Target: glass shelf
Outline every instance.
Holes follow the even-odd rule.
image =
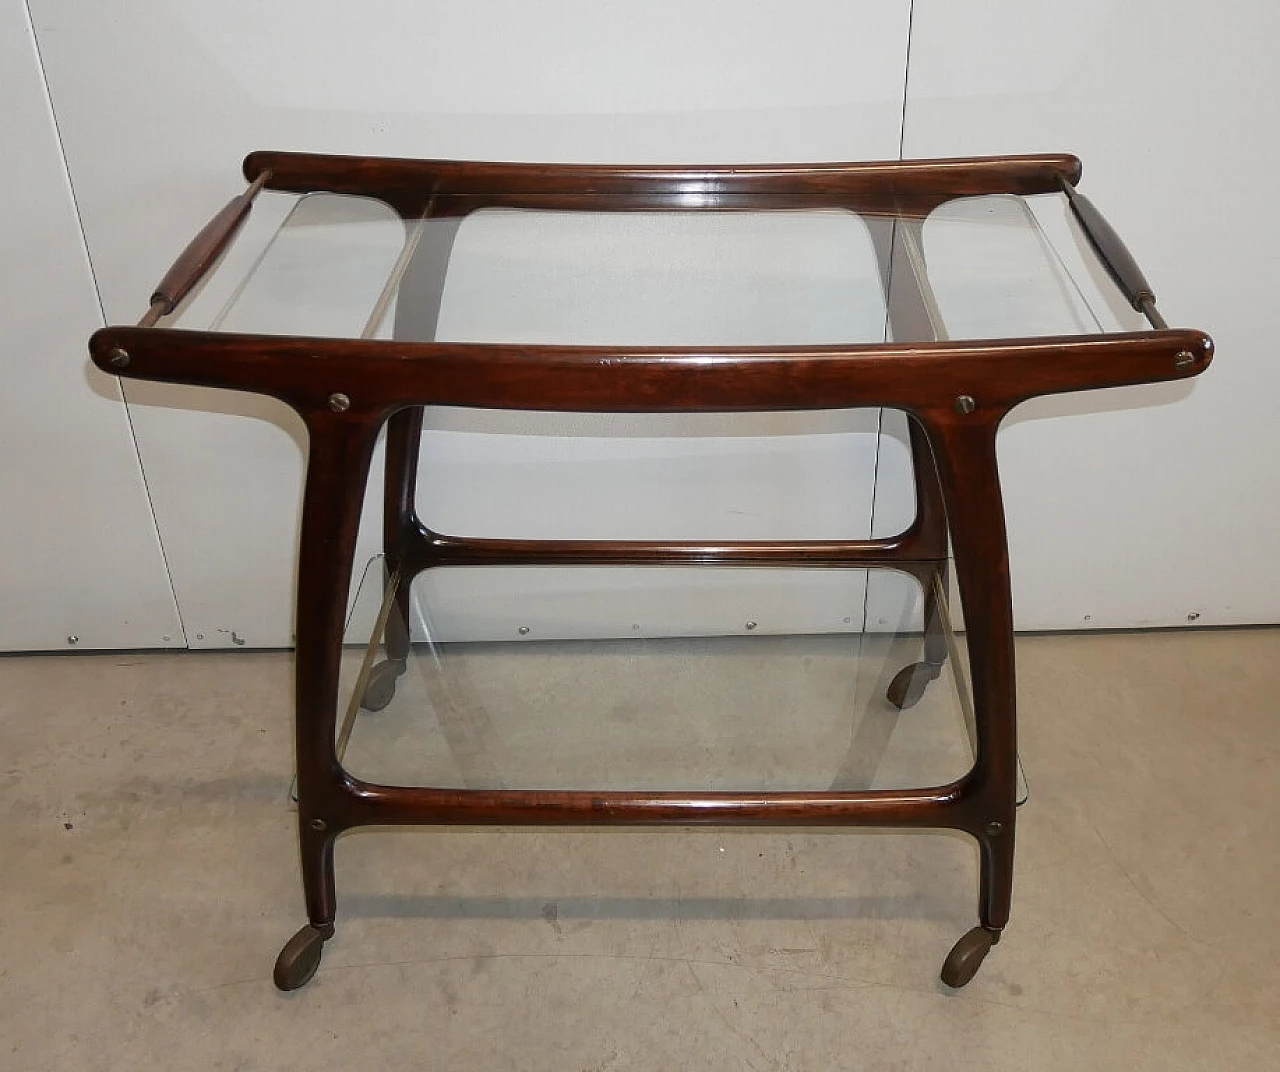
[[[349,634],[343,662],[339,743],[345,768],[363,780],[386,784],[462,788],[798,791],[912,787],[948,783],[972,766],[971,714],[964,652],[944,615],[949,657],[918,703],[901,712],[885,698],[891,681],[900,670],[922,658],[920,590],[914,581],[897,587],[905,596],[897,622],[877,631],[862,631],[860,602],[822,633],[792,633],[776,615],[734,624],[692,621],[656,636],[638,622],[626,639],[542,639],[516,628],[507,642],[452,641],[433,626],[432,606],[442,586],[430,570],[411,585],[415,643],[390,703],[375,712],[360,708],[386,654],[380,630],[361,648]],[[861,592],[865,571],[771,568],[751,570],[782,590],[820,595],[824,587]],[[368,624],[370,606],[382,595],[377,619],[385,622],[393,592],[378,558],[366,569],[351,620]],[[664,566],[672,585],[687,589],[730,570]],[[493,608],[504,621],[518,621],[522,607],[513,596],[510,606]]]
[[[922,220],[860,215],[840,209],[787,207],[771,210],[589,212],[498,208],[480,209],[464,217],[403,221],[386,203],[361,197],[316,192],[300,197],[212,325],[215,330],[341,337],[584,345],[793,345],[1026,336],[1093,332],[1099,325],[1032,210],[1031,202],[1064,202],[1060,195],[994,195],[949,201]],[[896,290],[908,283],[926,296],[929,318],[910,324],[892,315]],[[443,296],[422,299],[439,287],[443,272]]]

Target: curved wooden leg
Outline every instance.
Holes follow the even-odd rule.
[[[980,876],[979,915],[982,926],[998,936],[1009,920],[1011,904],[1015,833],[1013,815],[1012,811],[1006,821],[994,820],[987,824],[989,829],[999,828],[999,834],[993,835],[985,831],[978,836],[980,855]]]
[[[976,756],[973,768],[962,784],[960,827],[976,837],[980,851],[979,925],[960,939],[945,962],[941,978],[950,987],[968,983],[1009,920],[1013,875],[1017,754],[1013,630],[1006,536],[994,440],[1001,414],[958,410],[930,413],[926,424],[941,482],[955,553],[955,566],[966,617],[970,677],[973,690]]]
[[[922,593],[922,612],[924,639],[922,659],[904,666],[894,677],[886,690],[886,699],[899,710],[905,710],[915,705],[922,698],[929,683],[937,679],[947,658],[946,626],[936,578],[940,574],[945,585],[947,564],[944,560],[900,564],[900,568],[914,576],[920,585]]]
[[[386,621],[384,640],[386,657],[371,667],[360,703],[362,710],[378,711],[388,706],[394,697],[398,680],[405,672],[411,648],[410,616],[411,612],[410,593],[411,579],[398,571],[398,562],[389,551],[384,555],[385,584],[395,583],[394,604]]]
[[[324,943],[335,934],[336,888],[333,855],[333,836],[327,831],[316,830],[310,821],[300,821],[299,831],[303,884],[309,922],[291,937],[278,955],[273,972],[273,981],[279,990],[289,991],[301,988],[314,976],[321,962]]]
[[[939,473],[933,459],[931,444],[919,420],[912,420],[908,427],[916,502],[916,518],[906,537],[913,559],[899,563],[898,567],[914,576],[921,588],[923,600],[924,659],[901,668],[886,691],[887,700],[902,711],[921,700],[929,683],[938,678],[947,657],[944,613],[939,599],[945,599],[948,566],[947,553],[947,524]]]
[[[298,833],[304,895],[309,923],[293,936],[278,956],[273,979],[285,991],[303,986],[318,969],[323,943],[333,935],[336,903],[333,845],[350,808],[343,794],[342,774],[336,751],[338,685],[346,600],[341,597],[348,591],[368,469],[379,424],[378,415],[348,410],[309,413],[310,448],[300,541],[295,666],[295,750],[298,796]]]
[[[948,656],[945,604],[949,574],[949,561],[943,558],[934,563],[931,578],[925,584],[923,612],[924,644],[924,661],[936,671],[933,676],[937,677]]]

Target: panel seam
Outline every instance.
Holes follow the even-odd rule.
[[[63,137],[31,8],[30,0],[23,0],[28,33],[34,50],[44,98],[53,127],[61,170],[70,198],[81,250],[90,276],[101,325],[105,326],[107,322],[97,271],[87,238]],[[167,585],[184,647],[189,647],[185,623],[177,596],[169,563],[140,451],[124,382],[116,377],[124,412],[128,434],[146,500],[152,528],[160,555]]]
[[[914,11],[914,0],[909,0],[904,57],[904,68],[899,127],[898,161],[902,161],[904,157],[906,115],[910,75],[910,66]],[[873,462],[870,522],[870,533],[874,539],[877,500],[880,488],[880,475],[881,455],[884,430],[884,407],[878,407],[877,412],[876,444]],[[889,341],[891,292],[897,243],[897,220],[892,225],[889,247],[889,255],[885,281],[886,303],[883,335],[885,343]],[[869,622],[870,570],[865,570],[862,616],[862,634],[866,633]]]

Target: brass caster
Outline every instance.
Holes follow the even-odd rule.
[[[406,664],[404,660],[387,660],[377,664],[371,668],[361,702],[362,709],[369,711],[379,711],[386,707],[394,698],[398,677],[405,672]]]
[[[886,691],[886,699],[899,710],[905,710],[915,705],[922,697],[929,683],[940,675],[940,668],[924,662],[916,662],[904,667],[895,675]]]
[[[959,939],[948,955],[941,970],[940,976],[943,983],[952,988],[959,988],[964,986],[974,977],[990,949],[999,939],[999,933],[980,926],[972,929]]]
[[[279,990],[287,992],[301,988],[314,976],[321,962],[324,942],[335,932],[332,924],[321,929],[309,924],[304,926],[285,944],[276,961],[272,979]]]

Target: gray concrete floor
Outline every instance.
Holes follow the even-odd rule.
[[[615,1070],[630,1069],[1280,1069],[1280,631],[1252,630],[1025,638],[1018,645],[1023,757],[1033,794],[1021,813],[1013,921],[970,987],[953,993],[936,980],[946,949],[976,918],[976,854],[968,840],[948,835],[775,832],[424,830],[352,834],[338,846],[340,924],[317,978],[303,991],[281,996],[269,981],[276,950],[303,920],[289,804],[291,663],[285,654],[92,655],[0,659],[0,1054],[2,1069],[213,1069],[382,1068]]]

